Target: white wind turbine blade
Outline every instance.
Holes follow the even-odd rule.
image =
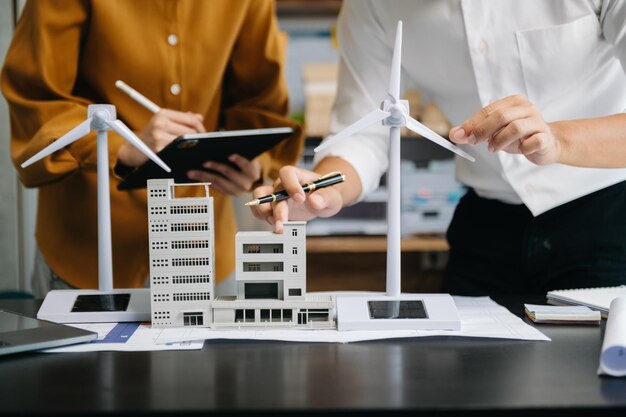
[[[334,143],[342,140],[372,125],[377,122],[380,122],[391,115],[389,113],[379,109],[376,109],[354,123],[350,125],[335,135],[327,137],[319,146],[314,149],[316,153],[328,147]]]
[[[26,167],[55,152],[80,139],[89,133],[92,120],[92,118],[89,118],[58,139],[36,154],[20,165],[23,169]]]
[[[475,162],[475,158],[470,155],[464,151],[460,148],[454,145],[427,127],[413,118],[406,114],[404,114],[406,122],[406,127],[412,131],[433,142],[453,152],[462,157],[471,161],[471,162]]]
[[[105,123],[109,126],[116,132],[119,134],[132,145],[134,146],[143,153],[154,162],[167,172],[171,172],[170,167],[160,158],[143,142],[122,122],[119,120],[106,120]]]
[[[391,68],[389,88],[388,94],[392,99],[395,104],[400,100],[400,89],[401,67],[402,32],[402,21],[399,21],[397,27],[396,35]]]

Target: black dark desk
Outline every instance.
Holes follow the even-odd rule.
[[[441,337],[343,344],[307,344],[299,343],[222,341],[206,343],[202,351],[139,352],[135,353],[113,352],[66,354],[29,353],[0,358],[0,414],[81,414],[110,413],[125,414],[166,413],[211,414],[260,411],[271,415],[277,412],[322,413],[360,412],[380,415],[393,411],[424,415],[531,415],[547,410],[552,415],[589,415],[596,410],[602,415],[626,415],[626,380],[596,376],[602,337],[600,327],[543,325],[539,329],[552,338],[552,342],[511,341]],[[496,300],[521,316],[523,302],[540,302],[540,299],[514,297]],[[36,306],[34,301],[2,301],[2,307],[33,313]]]

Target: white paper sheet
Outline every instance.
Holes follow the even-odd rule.
[[[56,348],[44,350],[49,353],[72,352],[111,351],[146,351],[179,350],[198,350],[202,348],[204,341],[186,341],[167,343],[155,343],[164,329],[151,328],[150,323],[79,323],[81,324],[69,324],[69,325],[98,333],[98,337],[95,341]],[[119,330],[125,324],[132,327],[131,329],[120,333]]]
[[[611,303],[602,346],[598,373],[619,377],[626,376],[626,297],[620,297],[614,299]]]
[[[454,297],[461,320],[461,331],[345,331],[341,332],[334,330],[280,330],[260,328],[250,329],[234,329],[228,330],[201,328],[175,328],[163,329],[155,343],[170,343],[190,340],[209,339],[235,339],[272,340],[302,342],[328,342],[343,343],[383,339],[434,336],[453,336],[526,340],[549,341],[548,337],[487,297]]]

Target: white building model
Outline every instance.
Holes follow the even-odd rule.
[[[158,327],[181,326],[208,326],[211,320],[210,305],[214,288],[214,238],[213,199],[209,196],[209,184],[176,184],[170,179],[148,180],[148,200],[151,312],[152,325]],[[204,187],[205,197],[177,198],[175,192],[177,188],[187,186]]]
[[[262,232],[239,232],[236,236],[236,281],[237,295],[216,297],[214,293],[214,261],[213,204],[207,184],[191,184],[177,185],[170,179],[148,181],[148,198],[152,326],[159,327],[198,326],[219,328],[241,327],[316,328],[322,329],[335,328],[333,313],[335,306],[334,298],[329,296],[306,296],[306,222],[288,222],[284,224],[284,233]],[[199,198],[175,198],[174,189],[187,185],[205,186],[206,196]]]

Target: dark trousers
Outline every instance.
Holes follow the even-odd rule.
[[[626,181],[575,200],[534,217],[524,205],[513,205],[479,197],[471,188],[459,203],[447,233],[450,249],[449,260],[444,279],[444,290],[453,294],[480,295],[515,293],[543,293],[555,289],[607,286],[626,284]]]

